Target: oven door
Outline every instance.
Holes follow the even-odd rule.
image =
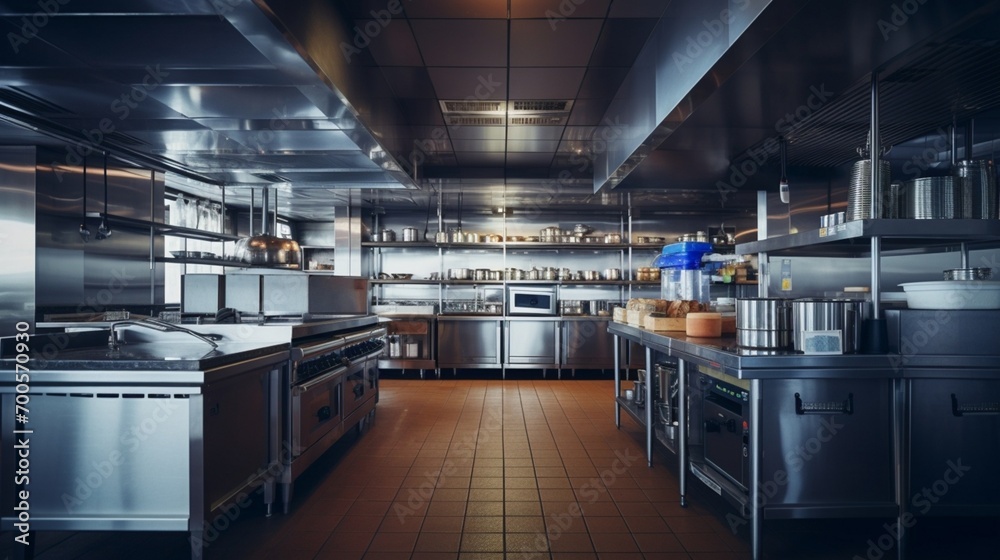
[[[344,415],[342,394],[346,368],[341,367],[303,383],[293,386],[291,392],[291,419],[292,453],[295,458],[300,455],[308,448],[332,431],[337,430],[342,431],[342,422]]]
[[[350,416],[366,401],[375,394],[369,389],[366,377],[366,360],[363,359],[351,364],[348,368],[344,376],[343,394],[344,416],[346,418]]]
[[[744,439],[742,404],[710,391],[704,399],[704,452],[706,462],[743,489],[747,489],[749,469],[749,460],[748,446]]]
[[[557,311],[556,298],[555,291],[551,289],[532,289],[510,288],[508,294],[508,313],[513,314],[542,315],[555,315]]]

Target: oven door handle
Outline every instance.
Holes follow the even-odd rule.
[[[1000,415],[1000,402],[988,402],[973,404],[960,405],[956,394],[952,393],[951,398],[953,415],[957,417],[968,416],[993,416]]]
[[[321,375],[302,384],[295,385],[293,389],[298,395],[308,391],[314,387],[325,383],[334,377],[343,373],[348,368],[342,366]]]
[[[840,402],[835,401],[831,402],[803,402],[799,393],[795,393],[795,411],[797,415],[816,414],[837,414],[852,415],[854,410],[853,393],[849,393],[847,400]]]

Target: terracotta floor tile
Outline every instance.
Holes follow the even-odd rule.
[[[472,477],[489,477],[502,478],[504,475],[504,471],[503,467],[474,467],[472,473]]]
[[[680,533],[675,536],[687,552],[729,552],[730,548],[727,543],[716,534],[712,533],[693,532],[691,533]]]
[[[392,533],[380,532],[375,535],[367,550],[370,552],[412,552],[418,537],[418,533]]]
[[[648,498],[642,490],[637,488],[627,488],[623,489],[610,485],[608,491],[614,501],[619,502],[649,502]]]
[[[685,552],[648,552],[643,554],[644,560],[690,560],[691,557]],[[737,560],[730,558],[726,560]]]
[[[468,488],[438,488],[434,493],[432,500],[432,502],[445,502],[449,501],[462,502],[467,501],[469,492]]]
[[[539,478],[547,478],[556,477],[563,478],[567,477],[566,469],[561,466],[549,467],[535,465],[535,476]]]
[[[630,516],[625,518],[626,524],[631,532],[636,533],[666,533],[670,532],[669,526],[664,522],[662,518],[653,516]]]
[[[469,502],[496,501],[502,501],[504,496],[504,492],[502,488],[474,488],[469,491]]]
[[[405,533],[414,532],[419,532],[422,524],[425,518],[422,516],[401,516],[393,515],[391,511],[383,520],[379,527],[378,531],[382,533],[405,532]]]
[[[549,548],[553,553],[558,552],[593,552],[595,549],[590,535],[586,533],[556,532],[549,532]]]
[[[582,514],[582,509],[581,505],[573,501],[546,501],[541,504],[546,517],[562,515],[578,515]]]
[[[644,560],[642,553],[636,552],[629,553],[611,552],[597,552],[598,560]]]
[[[479,488],[502,489],[504,486],[504,479],[500,477],[474,477],[470,479],[470,488]]]
[[[313,515],[311,516],[303,516],[295,518],[295,529],[301,531],[323,531],[332,532],[343,517],[342,515]]]
[[[403,517],[414,516],[421,517],[425,516],[430,503],[428,499],[423,498],[420,494],[408,494],[400,494],[395,501],[391,504],[386,516],[393,517]]]
[[[537,488],[537,479],[530,477],[509,477],[503,479],[504,483],[504,488],[509,489],[532,489]]]
[[[538,516],[542,515],[542,505],[538,502],[508,502],[504,504],[504,514],[508,516]]]
[[[659,511],[650,502],[615,502],[622,515],[627,517],[630,516],[659,516]]]
[[[495,501],[491,502],[469,502],[466,513],[467,516],[502,516],[505,512],[505,504],[500,501]]]
[[[357,500],[362,501],[390,502],[394,500],[399,490],[398,486],[392,487],[366,487]]]
[[[533,501],[537,502],[540,499],[538,490],[534,488],[505,488],[504,492],[505,496],[505,501]]]
[[[427,517],[440,516],[465,516],[466,502],[432,501],[427,509]]]
[[[571,489],[569,478],[540,478],[536,480],[538,489]]]
[[[476,457],[474,464],[474,468],[498,467],[502,468],[504,465],[504,460],[501,458],[494,458]]]
[[[587,533],[588,531],[584,518],[564,513],[556,515],[547,515],[545,518],[546,530],[547,534],[551,537],[557,536],[563,533]]]
[[[626,533],[630,531],[622,517],[597,517],[587,516],[584,518],[590,533]]]
[[[368,551],[364,555],[361,560],[410,560],[411,554],[410,552],[395,552],[373,551]]]
[[[504,477],[507,478],[517,477],[528,478],[535,478],[535,473],[534,468],[530,467],[504,467]]]
[[[438,516],[425,518],[421,528],[421,534],[426,533],[461,533],[464,522],[464,516]]]
[[[509,516],[505,518],[505,533],[545,533],[545,528],[544,518],[539,516]]]
[[[442,489],[469,489],[472,479],[464,477],[455,477],[443,476],[438,480],[437,488]]]
[[[539,496],[542,501],[554,501],[571,502],[577,500],[577,495],[571,490],[566,488],[558,489],[553,489],[539,489]]]
[[[503,552],[504,548],[504,541],[502,533],[462,533],[461,552]]]
[[[297,530],[287,532],[277,539],[270,543],[270,548],[277,550],[281,550],[294,551],[302,555],[306,553],[316,553],[325,543],[331,536],[331,531],[301,531]]]
[[[669,533],[639,533],[632,535],[643,553],[661,552],[684,552],[685,550],[677,536]]]
[[[586,502],[579,504],[585,516],[618,516],[625,515],[614,502],[606,501],[597,501],[593,502]]]
[[[459,560],[504,560],[504,553],[486,553],[476,552],[472,553],[466,552],[459,553]]]
[[[457,560],[458,556],[458,551],[453,552],[414,552],[410,558],[410,560]]]
[[[627,552],[640,551],[631,534],[627,533],[591,533],[590,535],[594,545],[594,550],[598,552]]]
[[[463,532],[470,533],[502,533],[504,530],[504,518],[501,516],[466,516]]]
[[[505,537],[505,550],[509,557],[511,552],[548,552],[549,548],[548,541],[544,533],[533,534],[529,533],[519,533],[521,534],[508,533]]]
[[[536,469],[540,467],[552,468],[556,467],[561,468],[563,467],[562,458],[556,454],[552,455],[541,454],[537,451],[533,451],[532,455],[533,459],[533,463]]]
[[[461,532],[447,533],[437,533],[423,532],[419,534],[414,550],[416,552],[451,552],[456,553],[460,550],[461,536]]]
[[[692,552],[688,554],[690,560],[751,560],[752,556],[748,553],[726,552]]]
[[[673,533],[713,532],[721,526],[714,518],[706,516],[691,516],[689,517],[665,517],[664,520],[670,528]]]
[[[377,531],[383,522],[383,516],[365,515],[345,515],[334,530],[338,533],[369,533]]]
[[[384,516],[391,505],[391,500],[384,501],[358,501],[353,504],[350,509],[346,512],[345,516],[373,515]]]
[[[513,454],[508,454],[505,450],[504,461],[504,468],[533,468],[534,464],[528,451],[520,451]]]
[[[340,550],[345,551],[365,551],[374,536],[374,532],[366,533],[346,533],[334,532],[324,544],[320,552],[327,551],[327,554]]]

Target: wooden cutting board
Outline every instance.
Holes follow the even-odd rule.
[[[686,318],[656,317],[647,315],[644,319],[643,326],[646,330],[661,332],[662,331],[686,331]]]

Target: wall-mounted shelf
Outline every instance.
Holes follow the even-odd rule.
[[[135,229],[150,229],[159,234],[206,241],[238,241],[241,236],[211,232],[190,228],[176,226],[150,221],[111,215],[107,215],[107,221],[112,227],[116,226]],[[99,212],[88,212],[86,218],[101,220],[105,215]]]

